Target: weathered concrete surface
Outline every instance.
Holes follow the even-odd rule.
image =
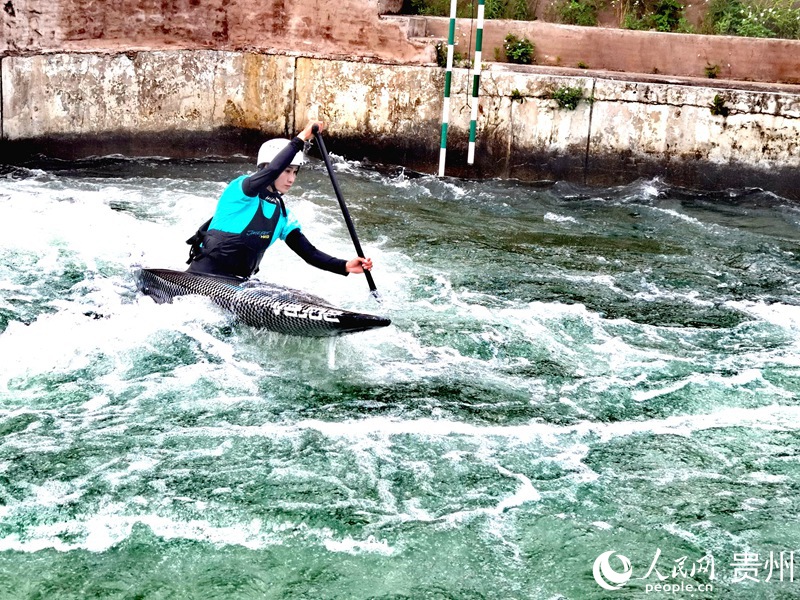
[[[318,0],[159,0],[3,0],[0,53],[59,52],[70,51],[189,49],[248,50],[295,52],[318,56],[359,58],[396,63],[426,63],[435,59],[431,45],[408,39],[402,23],[384,20],[379,17],[377,0],[339,0],[334,4]]]
[[[13,139],[52,135],[96,135],[124,131],[140,133],[174,131],[209,131],[219,126],[285,132],[293,128],[293,95],[295,59],[287,56],[215,51],[177,51],[173,52],[131,52],[123,54],[54,54],[4,58],[2,62],[3,113],[2,128],[4,138]]]
[[[485,57],[494,61],[496,52],[501,56],[505,36],[510,33],[530,39],[536,46],[535,58],[538,65],[576,67],[584,65],[592,69],[669,76],[706,78],[706,67],[717,66],[719,79],[800,84],[800,40],[765,39],[669,33],[561,25],[539,21],[525,22],[517,21],[489,20],[485,22],[482,50]],[[463,55],[470,55],[474,45],[474,25],[469,19],[457,19],[456,49]],[[425,35],[438,39],[447,39],[449,19],[441,17],[425,17]]]
[[[124,140],[128,153],[161,154],[166,142],[187,137],[223,138],[222,132],[251,132],[240,152],[255,152],[256,139],[295,132],[311,117],[330,121],[329,148],[351,157],[395,164],[430,173],[437,170],[444,70],[431,66],[399,66],[266,54],[208,51],[180,51],[113,54],[57,54],[7,57],[2,60],[3,118],[0,160],[13,161],[20,146],[40,140],[48,155],[74,158],[81,139],[94,141],[96,155],[108,140]],[[800,199],[800,90],[776,92],[697,87],[675,83],[619,81],[602,77],[551,75],[527,68],[494,64],[482,73],[476,165],[465,165],[471,98],[471,73],[466,69],[454,69],[447,174],[472,177],[499,176],[526,179],[546,178],[611,183],[657,174],[672,182],[698,186],[757,185]],[[585,98],[573,112],[562,108],[551,98],[555,89],[566,86],[582,88]],[[203,156],[211,145],[192,143],[179,151],[179,156]],[[716,95],[728,111],[727,116],[711,114]],[[70,144],[46,145],[54,139],[70,140]]]
[[[360,143],[380,150],[398,164],[404,164],[410,155],[430,155],[438,148],[443,82],[441,71],[437,68],[405,66],[388,69],[380,65],[335,61],[323,61],[302,58],[297,61],[296,111],[298,115],[323,119],[330,123],[329,135],[352,141],[352,150],[356,152]]]
[[[640,154],[665,157],[672,162],[701,158],[717,165],[739,160],[764,168],[781,165],[799,167],[800,163],[800,95],[720,90],[672,85],[648,85],[630,82],[613,82],[598,80],[594,89],[592,153],[617,152],[626,147]],[[711,106],[718,95],[730,113],[726,116],[712,114]]]

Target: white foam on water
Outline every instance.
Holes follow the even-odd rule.
[[[77,487],[74,483],[55,480],[49,480],[40,485],[33,485],[29,486],[29,490],[33,497],[33,499],[25,503],[41,507],[48,507],[62,505],[77,501],[83,494],[83,490]]]
[[[749,512],[761,511],[768,504],[768,500],[763,498],[747,498],[742,501],[741,506],[742,510]]]
[[[764,379],[762,371],[757,368],[746,368],[730,376],[715,373],[707,374],[694,374],[680,380],[668,386],[645,390],[633,391],[632,398],[638,402],[644,402],[679,391],[689,385],[695,385],[701,387],[709,387],[713,386],[734,389],[747,388],[753,394],[762,393],[780,397],[793,398],[793,393],[778,387]]]
[[[458,180],[443,179],[432,175],[426,175],[411,177],[402,172],[394,176],[377,175],[372,172],[361,170],[352,170],[349,174],[356,177],[378,180],[385,186],[402,194],[403,198],[409,201],[428,198],[434,198],[444,200],[459,200],[465,198],[469,192]],[[354,167],[362,165],[357,161],[349,161],[349,166]],[[346,182],[341,185],[346,196]]]
[[[653,197],[658,197],[661,193],[658,186],[662,184],[660,179],[656,178],[651,182],[643,182],[641,186],[642,193],[648,196]]]
[[[651,208],[656,211],[667,215],[690,224],[698,226],[706,230],[711,229],[714,227],[695,218],[680,212],[674,209],[665,208],[656,206],[652,206]]]
[[[589,467],[585,461],[590,449],[586,443],[578,442],[573,441],[561,450],[558,450],[550,456],[545,457],[541,460],[550,461],[564,468],[568,473],[568,478],[578,484],[583,484],[592,482],[600,478],[599,474]],[[554,436],[546,440],[550,447],[556,447],[557,438]],[[575,491],[568,491],[567,494],[573,494]]]
[[[174,264],[182,259],[183,250],[173,241],[170,224],[159,223],[137,219],[130,214],[112,209],[108,204],[118,193],[114,187],[94,186],[98,189],[71,189],[66,192],[28,179],[14,186],[12,196],[0,204],[0,217],[5,222],[25,222],[25,227],[9,228],[0,245],[15,253],[30,252],[39,256],[37,267],[42,273],[57,272],[62,268],[59,257],[66,250],[72,252],[91,272],[97,270],[97,257],[127,265],[139,258],[163,257]],[[142,190],[126,192],[133,202],[142,201]]]
[[[55,372],[71,372],[89,368],[102,355],[112,356],[119,370],[123,370],[129,354],[138,349],[149,347],[160,332],[177,330],[196,339],[202,346],[234,364],[231,348],[203,331],[202,324],[226,324],[230,318],[205,299],[188,297],[168,305],[157,305],[148,298],[142,298],[135,304],[124,304],[118,296],[116,305],[106,304],[96,307],[104,312],[104,318],[94,319],[83,314],[85,307],[80,302],[62,303],[60,312],[40,315],[30,326],[12,321],[0,337],[0,360],[5,365],[0,379],[0,389],[6,388],[10,379]]]
[[[377,539],[373,536],[368,536],[367,540],[356,540],[349,536],[342,539],[325,539],[324,544],[325,548],[331,552],[337,552],[350,554],[373,553],[386,556],[390,556],[396,553],[396,549],[389,545],[385,539]]]
[[[673,535],[685,540],[698,547],[702,547],[705,545],[699,536],[683,527],[681,527],[673,523],[668,523],[663,526],[663,529]]]
[[[658,389],[633,392],[631,397],[637,402],[644,402],[660,396],[670,394],[683,388],[696,378],[692,377],[667,387]]]
[[[0,539],[0,551],[36,552],[47,549],[53,549],[62,552],[85,550],[98,553],[107,551],[130,537],[134,527],[138,525],[145,525],[157,536],[165,540],[192,540],[222,546],[240,546],[255,550],[282,543],[282,539],[272,531],[254,530],[247,525],[217,526],[204,519],[194,519],[183,521],[153,514],[135,515],[126,515],[124,505],[109,504],[99,514],[80,520],[33,526],[21,537],[16,533]],[[64,538],[77,541],[65,542]]]
[[[780,475],[772,474],[764,472],[753,472],[748,475],[750,478],[759,483],[767,483],[771,484],[782,483],[788,483],[792,481],[788,476],[784,475]]]
[[[641,281],[641,285],[642,291],[632,294],[634,299],[648,302],[664,300],[672,300],[683,301],[698,306],[706,308],[713,307],[716,302],[702,298],[700,292],[694,290],[687,292],[668,291],[662,289],[656,284],[647,280],[643,275]]]
[[[133,455],[133,456],[120,457],[113,465],[106,465],[106,468],[101,471],[94,470],[101,477],[113,485],[119,485],[125,481],[145,474],[151,473],[160,462],[153,457]],[[118,470],[110,468],[118,463],[124,463],[128,462],[124,468]]]
[[[136,526],[145,526],[156,536],[164,540],[191,540],[220,546],[237,546],[257,550],[285,543],[286,534],[303,536],[320,544],[331,552],[355,554],[374,553],[389,556],[398,551],[385,540],[369,534],[365,539],[356,539],[350,536],[339,537],[328,528],[314,529],[300,523],[265,523],[260,519],[231,524],[220,524],[204,518],[183,518],[179,516],[150,513],[130,514],[132,507],[146,511],[153,502],[139,496],[130,498],[127,503],[109,502],[93,513],[75,519],[28,526],[23,533],[13,533],[0,539],[0,551],[13,551],[33,553],[48,549],[64,552],[83,550],[99,553],[107,551],[128,539]],[[0,510],[0,518],[13,518],[14,510],[36,508],[37,512],[47,514],[48,507],[68,504],[80,499],[80,491],[67,493],[70,485],[56,482],[47,486],[34,488],[35,499]],[[184,506],[197,513],[207,513],[212,519],[218,510],[211,503],[181,496],[166,497],[159,503],[161,510],[168,510],[171,505],[182,511]],[[134,471],[149,465],[132,463],[130,469]],[[224,490],[215,495],[224,499]],[[308,508],[317,508],[316,504],[309,504]]]
[[[595,284],[606,287],[610,290],[623,295],[627,295],[629,293],[619,287],[614,276],[605,274],[599,275],[575,275],[567,273],[559,273],[551,276],[551,278],[560,280],[569,281],[580,284],[586,283],[589,284]]]
[[[766,303],[762,301],[751,301],[729,301],[724,304],[751,316],[757,319],[761,320],[788,330],[794,333],[800,332],[800,306],[780,303]]]
[[[707,414],[683,415],[638,421],[601,422],[583,421],[573,425],[557,425],[536,421],[520,425],[479,425],[454,420],[408,419],[401,420],[385,417],[369,417],[357,420],[325,421],[314,419],[303,420],[290,424],[271,423],[258,426],[199,427],[189,430],[175,429],[163,435],[180,437],[186,433],[216,437],[296,437],[301,431],[312,430],[331,438],[362,439],[411,435],[421,439],[460,436],[478,440],[496,438],[509,442],[526,443],[543,440],[557,446],[559,438],[591,435],[602,441],[645,433],[690,436],[693,432],[726,427],[746,427],[768,431],[794,431],[800,428],[800,407],[769,405],[756,408],[725,407]]]
[[[498,465],[497,466],[498,471],[505,476],[515,478],[521,482],[521,484],[517,491],[513,495],[502,500],[495,508],[496,512],[502,513],[509,509],[520,506],[527,502],[538,502],[541,498],[540,494],[533,485],[530,479],[523,474],[519,473],[514,473]]]
[[[543,220],[547,221],[559,223],[579,223],[578,219],[571,216],[559,215],[554,213],[548,212],[543,216]]]

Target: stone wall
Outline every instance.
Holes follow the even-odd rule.
[[[22,146],[65,158],[122,151],[106,144],[124,142],[125,154],[164,154],[168,144],[172,156],[224,155],[225,132],[249,132],[234,151],[252,153],[265,137],[295,133],[311,117],[330,121],[328,149],[350,157],[399,165],[434,174],[438,161],[444,70],[433,66],[406,66],[252,52],[184,50],[116,53],[56,53],[2,58],[2,160],[18,160]],[[447,175],[566,179],[609,184],[657,174],[669,181],[701,187],[763,186],[795,199],[800,197],[800,94],[785,91],[735,90],[662,82],[624,81],[597,75],[561,75],[539,72],[536,68],[495,64],[482,73],[476,163],[465,165],[471,98],[471,73],[466,69],[454,70]],[[560,108],[550,96],[561,86],[581,87],[585,95],[575,111]],[[173,144],[189,133],[211,143]],[[726,116],[712,113],[715,98],[728,111]]]
[[[402,23],[379,18],[377,0],[338,0],[335,4],[318,0],[3,0],[0,54],[69,51],[188,49],[252,50],[275,52],[293,52],[319,56],[342,57],[397,63],[424,63],[434,60],[432,46],[408,38]]]
[[[120,134],[163,133],[182,131],[209,131],[224,126],[269,131],[291,121],[295,59],[287,56],[201,50],[183,51],[130,52],[117,54],[42,54],[20,57],[8,57],[2,60],[2,83],[3,95],[2,132],[7,140],[55,136],[82,136],[99,137],[108,133]]]

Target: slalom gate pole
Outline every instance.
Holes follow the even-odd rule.
[[[361,258],[365,257],[354,226],[337,181],[330,158],[318,127],[314,124],[312,131],[315,137],[334,189],[338,201],[357,254]],[[370,271],[364,269],[364,273],[373,297],[380,303],[380,297]]]
[[[450,92],[451,88],[455,38],[457,0],[451,0],[450,7],[450,15],[447,56],[445,79],[441,135],[439,165],[438,176],[443,177],[445,173],[446,151],[447,136],[450,112]]]
[[[474,162],[477,123],[481,66],[482,44],[485,5],[485,0],[478,0],[478,7],[476,39],[474,61],[472,96],[473,103],[471,109],[471,115],[467,163],[471,166]]]

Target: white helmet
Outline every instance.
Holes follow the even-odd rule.
[[[263,143],[259,150],[256,163],[259,167],[272,161],[276,155],[290,144],[290,140],[281,138],[276,138]],[[305,162],[304,153],[300,150],[293,158],[290,165],[299,167]]]

